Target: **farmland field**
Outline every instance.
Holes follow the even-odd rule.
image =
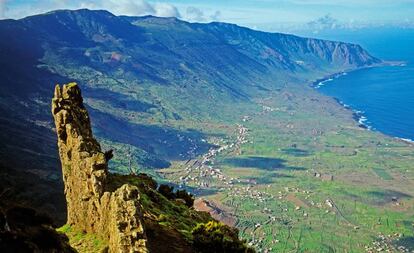
[[[358,252],[371,248],[396,249],[400,244],[412,250],[413,226],[411,221],[413,217],[413,176],[412,168],[414,149],[411,144],[360,127],[353,119],[352,112],[342,107],[332,99],[319,94],[311,88],[301,85],[302,92],[298,92],[299,87],[292,84],[273,93],[268,97],[257,101],[256,108],[246,110],[242,107],[233,113],[239,117],[239,122],[232,122],[225,126],[230,137],[222,139],[221,146],[229,146],[238,139],[237,123],[248,129],[243,143],[224,150],[208,160],[205,164],[197,163],[189,169],[196,159],[184,162],[176,162],[168,169],[159,170],[167,179],[189,189],[198,189],[198,196],[227,208],[221,217],[234,216],[242,236],[259,249],[277,252]],[[210,125],[209,132],[214,133],[214,125]]]

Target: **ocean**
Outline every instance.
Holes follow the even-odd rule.
[[[391,136],[410,140],[414,140],[414,29],[377,29],[345,33],[329,34],[318,36],[325,39],[331,39],[357,43],[364,47],[373,55],[381,59],[407,62],[402,66],[388,66],[371,68],[358,70],[326,80],[320,84],[319,91],[325,94],[336,98],[342,103],[356,111],[361,116],[360,123],[375,131],[379,131]]]

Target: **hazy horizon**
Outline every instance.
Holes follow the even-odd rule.
[[[236,1],[232,0],[223,2],[214,0],[207,3],[200,3],[196,1],[176,0],[167,1],[133,0],[111,0],[107,1],[99,0],[77,0],[73,1],[61,0],[31,0],[27,1],[17,0],[0,0],[0,19],[11,18],[15,19],[59,9],[78,9],[82,8],[107,10],[117,15],[126,15],[135,16],[152,15],[162,17],[176,17],[186,21],[197,22],[205,22],[218,21],[232,23],[264,31],[278,31],[285,32],[308,31],[315,33],[324,30],[334,30],[343,29],[352,30],[373,27],[387,27],[414,28],[414,19],[412,15],[414,11],[414,0],[398,0],[391,2],[383,0],[375,1],[371,0],[351,1],[303,0],[282,0],[276,1],[270,0]]]

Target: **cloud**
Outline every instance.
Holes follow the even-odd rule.
[[[109,10],[116,14],[121,15],[139,16],[140,15],[151,15],[155,13],[155,10],[152,5],[147,2],[143,0],[110,0],[106,1],[101,1],[101,6],[102,4],[104,8]]]
[[[189,21],[198,22],[199,22],[218,21],[221,17],[221,13],[220,11],[216,11],[213,13],[209,15],[207,12],[207,14],[202,10],[198,8],[191,6],[190,6],[186,8],[185,19]]]
[[[334,29],[338,27],[339,25],[339,23],[337,19],[333,18],[330,14],[327,14],[317,19],[307,23],[307,27],[315,31],[315,32],[328,29]]]
[[[155,12],[155,16],[162,17],[177,17],[177,18],[181,17],[181,16],[177,8],[174,6],[170,4],[164,3],[155,3],[154,6]]]
[[[325,15],[320,17],[310,22],[309,22],[302,26],[300,26],[296,27],[300,30],[304,29],[310,31],[315,34],[319,33],[323,31],[347,29],[359,29],[369,27],[374,27],[378,25],[371,23],[357,22],[352,18],[345,21],[340,21],[329,14]]]
[[[217,11],[211,15],[210,18],[215,21],[218,20],[220,20],[221,16],[222,15],[220,11]]]
[[[205,19],[204,12],[201,10],[195,7],[189,6],[191,7],[187,7],[186,12],[186,19],[190,21],[196,21],[200,22],[205,21]]]
[[[5,14],[7,9],[7,4],[8,0],[0,0],[0,19],[5,18]]]
[[[106,1],[102,0],[95,3],[96,8],[102,7],[118,15],[140,16],[145,15],[152,15],[162,17],[180,17],[180,13],[176,7],[170,4],[164,3],[156,3],[152,4],[144,0],[106,0]]]
[[[152,3],[146,0],[35,0],[24,2],[16,2],[8,0],[0,0],[0,18],[10,17],[11,18],[21,18],[30,15],[38,14],[57,9],[79,9],[83,8],[94,9],[105,9],[117,15],[124,15],[135,16],[152,15],[162,17],[179,17],[181,16],[177,8],[172,4],[158,2]],[[10,7],[5,5],[10,2]]]
[[[328,0],[282,0],[283,2],[301,5],[313,5],[336,6],[352,6],[350,7],[359,6],[389,6],[403,4],[412,4],[413,0],[392,0],[394,1],[386,0],[334,0],[336,1]],[[266,0],[259,0],[259,2],[266,2]],[[273,1],[271,0],[267,0],[267,2]]]

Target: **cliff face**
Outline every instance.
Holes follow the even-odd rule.
[[[93,136],[88,114],[84,106],[80,90],[76,83],[65,84],[61,90],[60,85],[56,85],[52,106],[52,112],[54,117],[58,139],[59,154],[61,159],[68,213],[67,223],[79,230],[95,234],[107,241],[110,252],[147,252],[146,241],[143,225],[139,192],[137,187],[126,184],[112,192],[106,191],[108,172],[107,158],[101,150],[100,145]]]

